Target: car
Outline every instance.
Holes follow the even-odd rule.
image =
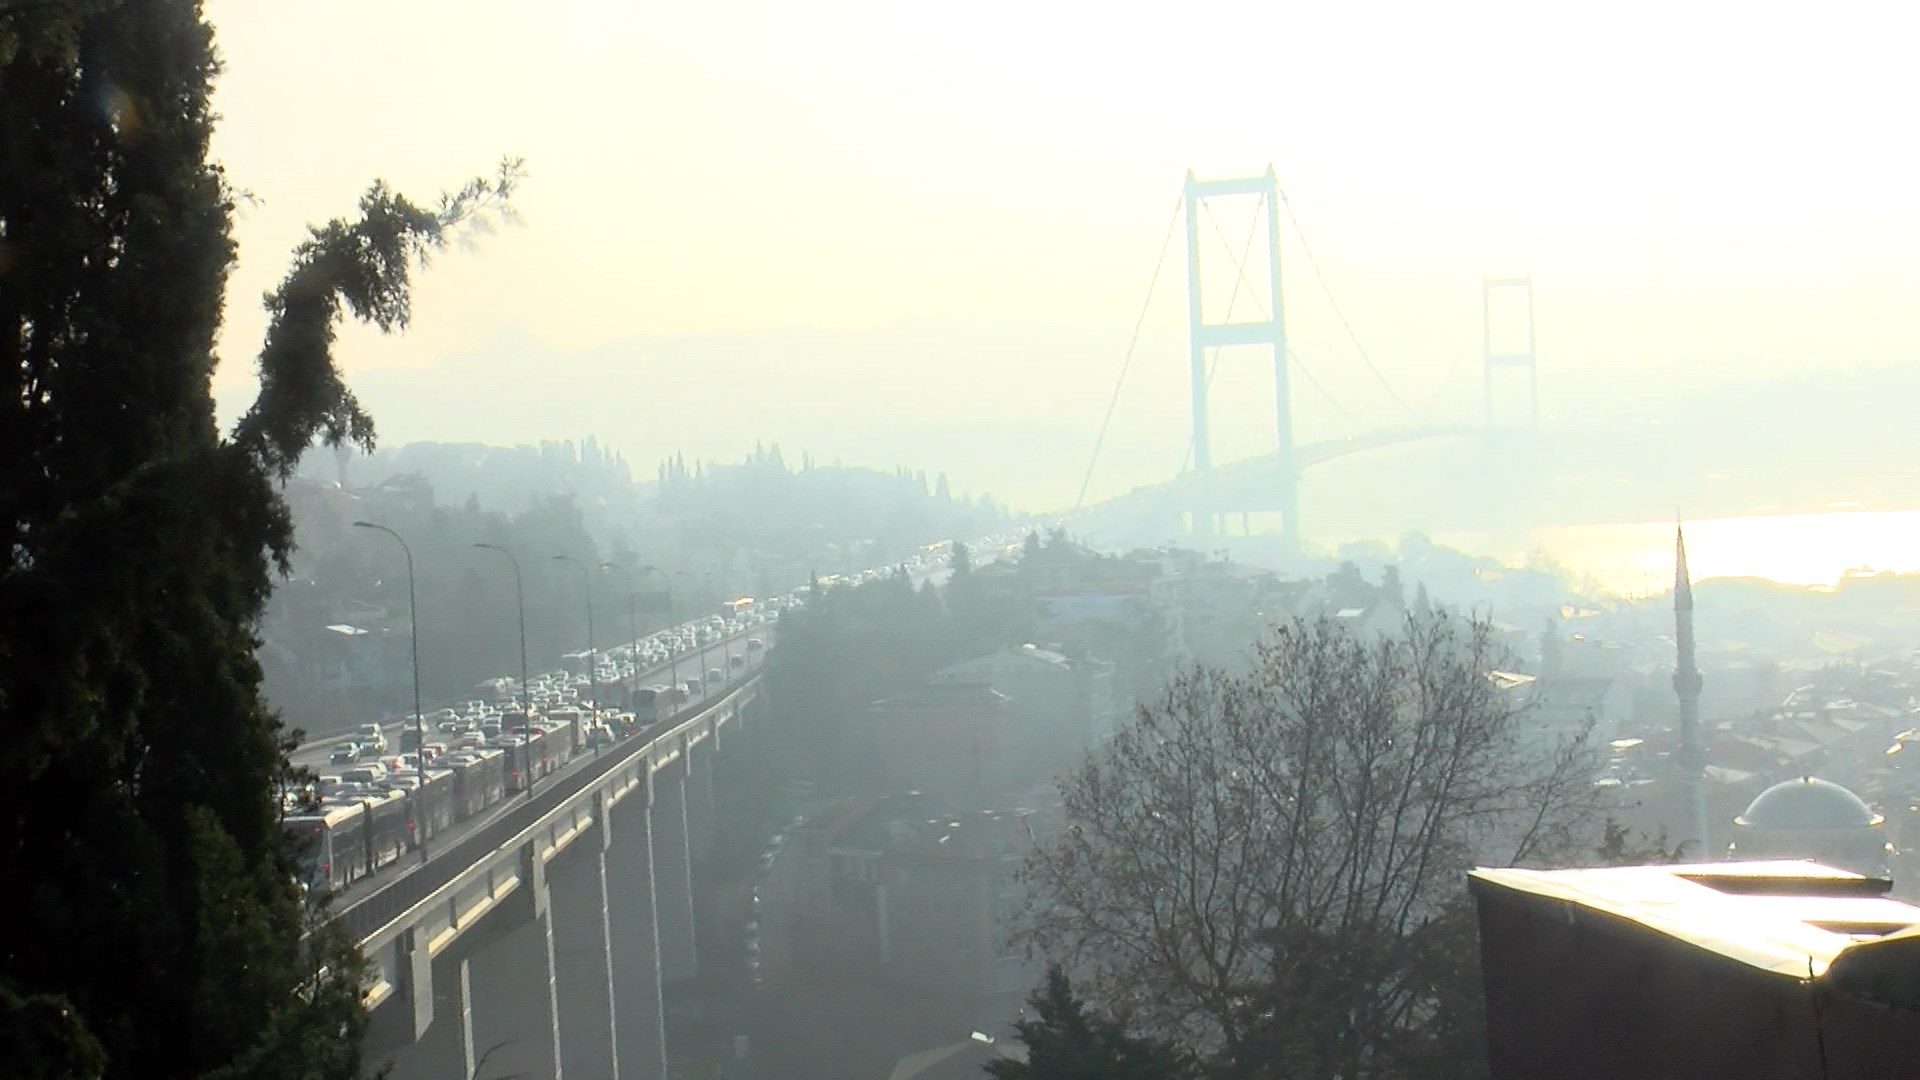
[[[387,741],[378,723],[361,724],[356,731],[356,739],[361,745],[371,748],[375,754],[384,754],[387,748]]]
[[[349,764],[358,762],[361,757],[361,746],[355,742],[345,742],[334,745],[329,754],[329,764]]]
[[[764,642],[759,638],[749,638],[746,644],[748,652],[758,652],[764,649]]]

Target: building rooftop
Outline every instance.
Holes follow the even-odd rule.
[[[1531,690],[1531,700],[1536,707],[1548,709],[1603,709],[1616,681],[1607,676],[1544,676],[1533,682]]]
[[[985,682],[975,681],[953,681],[949,682],[931,682],[910,688],[875,702],[873,708],[885,711],[894,711],[964,707],[996,708],[1005,704],[1008,698]]]
[[[1891,883],[1808,862],[1787,860],[1565,870],[1479,869],[1469,875],[1475,890],[1503,890],[1566,906],[1570,922],[1580,909],[1632,922],[1657,933],[1762,970],[1799,979],[1819,978],[1844,966],[1856,972],[1911,970],[1920,957],[1920,909],[1886,897]]]
[[[1016,648],[1004,648],[952,664],[935,672],[930,681],[941,683],[962,682],[987,682],[991,671],[1020,665],[1030,670],[1053,671],[1064,673],[1086,668],[1101,669],[1111,665],[1089,657],[1068,656],[1059,646],[1048,647],[1029,643]]]

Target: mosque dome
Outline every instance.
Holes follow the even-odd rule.
[[[1841,785],[1809,776],[1804,776],[1774,785],[1755,798],[1743,814],[1735,818],[1736,825],[1759,829],[1803,831],[1862,829],[1878,826],[1884,818],[1871,810],[1859,797]]]

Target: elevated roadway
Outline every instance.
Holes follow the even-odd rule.
[[[1143,486],[1067,515],[1062,523],[1073,533],[1097,541],[1161,545],[1170,537],[1190,532],[1188,516],[1203,508],[1218,514],[1281,512],[1280,456],[1268,453],[1202,470],[1192,470],[1164,483]],[[1354,437],[1299,445],[1294,452],[1295,469],[1300,471],[1351,455],[1420,440],[1479,436],[1483,430],[1470,427],[1433,427],[1372,433]],[[1291,532],[1296,524],[1289,522],[1284,527]]]
[[[719,961],[722,936],[697,902],[700,853],[713,839],[717,807],[715,765],[723,744],[731,751],[749,735],[749,717],[760,712],[764,650],[736,678],[652,729],[573,763],[539,783],[532,798],[521,795],[433,840],[432,858],[392,867],[335,899],[334,910],[369,962],[367,1000],[374,1016],[366,1046],[368,1073],[390,1063],[393,1077],[522,1076],[666,1077],[668,1056],[664,1003],[668,986],[689,981]]]

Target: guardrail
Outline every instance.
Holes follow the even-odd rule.
[[[643,755],[650,755],[660,741],[680,736],[709,713],[733,703],[739,693],[763,676],[764,666],[727,685],[723,694],[687,707],[666,722],[616,745],[582,767],[561,775],[530,798],[519,797],[519,803],[486,824],[380,888],[337,912],[337,918],[355,941],[364,945],[402,916],[461,878],[470,868],[508,846],[597,784],[601,779]]]

